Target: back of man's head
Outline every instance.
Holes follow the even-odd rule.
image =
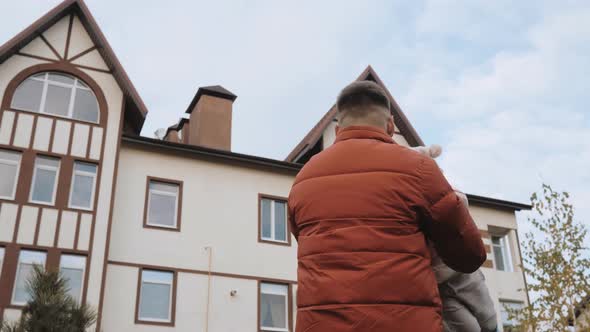
[[[338,97],[336,107],[337,105],[339,126],[342,128],[355,125],[373,126],[388,130],[387,125],[391,118],[390,106],[390,102],[385,91],[377,84],[371,81],[358,81],[350,84],[341,91]]]

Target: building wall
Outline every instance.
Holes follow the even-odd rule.
[[[106,237],[112,190],[123,98],[123,93],[96,50],[80,55],[95,46],[78,18],[67,15],[42,34],[46,42],[39,36],[25,46],[17,53],[0,65],[0,98],[3,102],[0,111],[0,148],[11,149],[22,152],[22,159],[18,183],[17,197],[13,200],[0,200],[0,246],[5,247],[7,252],[0,282],[0,315],[8,321],[19,316],[20,308],[9,303],[12,292],[17,259],[21,249],[41,250],[48,253],[47,268],[59,267],[59,257],[66,252],[87,256],[87,263],[83,298],[94,307],[98,307],[102,277]],[[45,114],[10,109],[10,96],[15,86],[29,75],[41,71],[60,71],[76,76],[89,85],[97,97],[101,110],[100,123],[96,124]],[[28,197],[32,166],[36,155],[47,155],[59,158],[61,162],[56,203],[52,206],[30,203]],[[98,167],[94,206],[90,211],[71,208],[67,204],[74,160],[95,163]]]
[[[208,264],[208,257],[204,247],[213,247],[215,271],[248,275],[263,275],[270,278],[295,280],[296,270],[296,246],[281,246],[258,242],[258,193],[287,198],[293,180],[293,176],[222,163],[189,158],[171,154],[130,148],[124,144],[121,149],[115,199],[109,260],[183,268],[205,270]],[[146,198],[146,182],[148,176],[173,180],[183,181],[180,232],[143,227],[144,209]],[[274,269],[264,269],[269,263]]]
[[[482,234],[484,244],[488,253],[488,260],[481,269],[485,277],[487,285],[493,300],[496,311],[498,314],[498,319],[501,319],[500,314],[503,308],[501,302],[509,302],[527,304],[528,300],[523,272],[520,266],[521,263],[520,250],[517,238],[517,224],[514,211],[508,210],[495,209],[474,205],[470,205],[470,212]],[[510,271],[502,271],[497,269],[494,255],[491,249],[492,246],[491,235],[505,235],[508,240],[508,245],[513,269]],[[501,323],[499,326],[501,332]]]
[[[265,280],[294,285],[296,278],[296,243],[293,238],[290,246],[258,242],[258,194],[287,197],[293,180],[293,175],[236,165],[143,149],[122,144],[116,189],[103,322],[105,330],[152,331],[166,330],[166,327],[135,324],[139,266],[178,272],[177,306],[175,326],[178,331],[203,327],[206,315],[207,283],[209,268],[209,252],[207,248],[211,248],[211,302],[209,318],[209,331],[240,331],[257,329],[258,301],[258,281]],[[182,206],[180,231],[148,228],[143,227],[147,177],[153,177],[182,181]],[[230,290],[238,290],[235,297],[230,296]]]
[[[139,271],[138,267],[133,267],[110,264],[108,268],[103,327],[103,331],[204,331],[208,320],[208,331],[230,332],[257,331],[258,317],[258,280],[250,280],[242,278],[232,277],[212,276],[210,289],[208,294],[208,275],[180,271],[178,275],[176,302],[176,315],[174,327],[152,325],[140,323],[135,323],[138,275]],[[293,295],[291,306],[294,321],[296,315],[296,303]],[[207,320],[207,301],[210,295],[209,312]],[[232,290],[237,291],[235,296],[229,295]],[[291,292],[296,293],[296,285]]]

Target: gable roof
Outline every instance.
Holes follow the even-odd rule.
[[[65,0],[0,47],[0,64],[4,63],[5,61],[64,17],[71,14],[76,14],[79,18],[106,64],[120,86],[125,96],[125,101],[126,107],[125,118],[134,126],[134,130],[138,133],[141,131],[145,118],[148,112],[146,107],[116,56],[83,0]]]
[[[369,80],[376,83],[384,89],[388,96],[392,107],[392,112],[396,126],[411,146],[423,146],[424,143],[415,130],[385,85],[370,65],[369,65],[355,81],[360,81]],[[301,156],[308,150],[314,147],[318,142],[322,136],[325,129],[335,118],[337,111],[335,104],[330,109],[291,152],[285,160],[291,162],[296,162],[299,156]]]

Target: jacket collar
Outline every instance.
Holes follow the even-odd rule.
[[[369,126],[349,126],[339,131],[336,137],[335,143],[346,140],[351,139],[374,139],[382,141],[386,143],[395,144],[392,137],[388,136],[386,132],[380,128]]]

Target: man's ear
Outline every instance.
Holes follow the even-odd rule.
[[[388,118],[387,125],[387,129],[386,127],[387,133],[388,135],[393,137],[395,131],[395,127],[393,119],[393,116],[391,116]]]
[[[340,130],[340,129],[339,125],[336,125],[335,128],[335,134],[338,135],[338,134]]]

